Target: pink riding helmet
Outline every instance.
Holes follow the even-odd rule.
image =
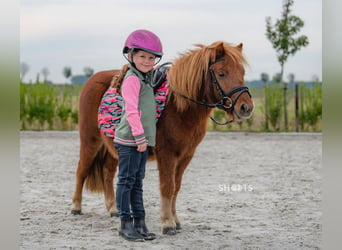
[[[150,31],[142,29],[138,30],[136,30],[131,33],[126,40],[124,45],[123,52],[124,54],[128,53],[130,49],[140,49],[161,58],[163,55],[163,51],[161,42],[159,38],[155,34]]]

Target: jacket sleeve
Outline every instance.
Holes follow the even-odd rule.
[[[138,108],[139,104],[140,88],[141,87],[139,78],[133,75],[131,75],[125,79],[122,85],[121,93],[125,103],[126,118],[131,128],[132,135],[135,139],[137,145],[145,143],[146,139],[144,134],[144,130],[141,121],[141,112]]]

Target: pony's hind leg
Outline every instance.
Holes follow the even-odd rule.
[[[107,154],[103,170],[104,184],[104,195],[106,208],[111,217],[115,216],[116,218],[118,215],[118,211],[116,207],[116,199],[113,185],[113,181],[117,167],[117,163],[118,163],[117,159],[115,159],[109,154]]]
[[[104,192],[105,202],[106,208],[112,218],[114,216],[117,217],[118,215],[118,211],[116,205],[116,200],[113,183],[118,164],[118,155],[116,150],[114,147],[113,138],[102,135],[102,139],[109,153],[107,154],[103,170],[104,184]]]
[[[81,162],[81,160],[79,160],[76,175],[76,182],[74,194],[72,200],[71,213],[75,215],[80,214],[81,214],[82,207],[81,202],[82,204],[82,192],[84,183],[86,176],[86,174],[82,167],[83,165]]]
[[[96,155],[101,145],[101,141],[100,138],[94,137],[93,137],[91,141],[84,142],[81,140],[80,152],[80,156],[76,173],[76,182],[75,189],[72,201],[71,213],[76,215],[77,214],[81,214],[82,206],[82,195],[83,187],[85,180],[88,175],[89,170]]]

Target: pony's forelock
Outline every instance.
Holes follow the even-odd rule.
[[[208,46],[201,44],[195,44],[196,48],[180,54],[171,67],[169,73],[169,79],[171,90],[175,92],[173,95],[178,110],[185,110],[188,106],[190,102],[179,94],[186,96],[193,99],[197,99],[198,95],[203,83],[206,82],[209,76],[209,64],[218,57],[225,56],[229,57],[231,63],[230,67],[235,67],[239,64],[245,64],[247,63],[240,49],[225,42],[218,41]]]

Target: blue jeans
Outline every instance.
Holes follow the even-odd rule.
[[[118,150],[119,156],[119,166],[118,179],[116,193],[117,208],[119,212],[120,219],[123,220],[133,217],[136,218],[141,218],[145,217],[145,213],[143,199],[143,180],[145,176],[145,169],[147,157],[147,151],[143,152],[138,152],[137,147],[123,146],[125,145],[115,144],[115,148]]]

